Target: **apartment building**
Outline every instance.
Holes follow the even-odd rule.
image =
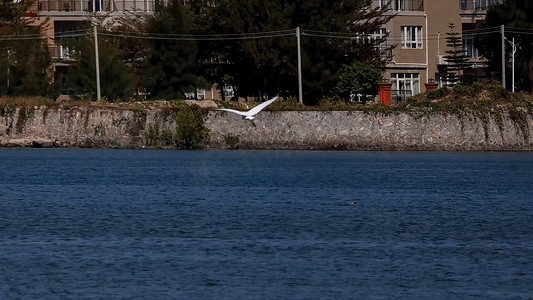
[[[70,49],[66,46],[60,44],[61,36],[78,30],[87,28],[88,22],[92,22],[95,18],[106,17],[108,21],[118,17],[122,17],[129,13],[150,14],[158,10],[164,0],[37,0],[27,12],[27,16],[32,18],[37,25],[46,22],[43,33],[48,39],[48,44],[53,63],[50,70],[54,75],[54,81],[59,79],[61,74],[67,71],[71,63],[70,54]],[[70,94],[68,87],[61,93]]]
[[[36,22],[41,22],[48,21],[48,25],[44,34],[50,38],[50,46],[52,57],[58,59],[68,59],[68,49],[53,42],[55,37],[59,37],[62,33],[75,31],[83,27],[89,21],[91,16],[97,16],[120,17],[130,12],[141,13],[153,13],[159,7],[163,0],[37,0],[28,12],[29,16],[37,16]]]
[[[381,30],[382,33],[388,33],[387,44],[395,46],[392,52],[390,61],[386,66],[384,77],[392,83],[392,89],[393,101],[402,101],[408,97],[425,91],[425,83],[436,81],[440,83],[440,72],[447,63],[444,58],[448,49],[446,45],[446,33],[450,32],[449,23],[455,24],[454,31],[461,34],[465,30],[470,30],[476,28],[476,24],[482,21],[486,14],[486,9],[491,5],[500,2],[496,0],[375,0],[374,5],[381,8],[390,8],[390,13],[395,15]],[[466,51],[474,60],[478,67],[474,72],[481,72],[484,61],[479,57],[471,36],[464,36],[463,41]]]

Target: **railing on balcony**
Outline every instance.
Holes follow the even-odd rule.
[[[502,0],[460,0],[460,6],[461,10],[486,10],[489,6],[494,5],[496,5],[502,3]]]
[[[157,11],[162,5],[164,0],[38,0],[30,9],[30,11],[35,12],[113,12],[137,11],[148,12]]]
[[[424,11],[424,1],[422,0],[381,0],[381,7],[384,8],[389,8],[393,11]]]
[[[394,103],[398,103],[405,102],[408,98],[412,96],[412,91],[410,90],[393,90],[391,91],[392,101]]]
[[[71,52],[68,46],[60,45],[49,45],[48,50],[50,54],[51,58],[57,61],[66,61],[64,62],[72,61]]]

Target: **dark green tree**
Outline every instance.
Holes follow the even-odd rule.
[[[145,95],[145,91],[142,81],[143,73],[146,66],[146,60],[150,53],[150,47],[151,43],[147,39],[137,38],[126,38],[119,34],[120,35],[115,35],[113,43],[122,51],[124,63],[131,69],[133,70],[135,88],[133,97],[139,99],[144,99]],[[147,18],[146,14],[133,12],[126,15],[116,20],[105,29],[110,32],[122,32],[147,34]],[[161,8],[158,4],[157,8]]]
[[[456,24],[450,23],[448,27],[450,28],[450,32],[446,33],[447,35],[446,39],[448,50],[444,51],[447,55],[444,58],[448,64],[444,66],[441,78],[447,85],[454,85],[460,82],[464,85],[472,84],[471,75],[464,74],[466,71],[472,68],[472,64],[468,55],[465,54],[465,50],[462,43],[462,37],[460,33],[454,31]]]
[[[533,93],[533,35],[530,34],[533,27],[533,1],[515,0],[507,0],[500,4],[489,7],[486,18],[481,25],[482,28],[492,28],[504,25],[512,29],[510,33],[506,33],[506,37],[510,40],[514,37],[518,47],[518,51],[515,56],[517,79],[516,85],[521,89]],[[475,44],[482,56],[488,59],[488,72],[501,75],[502,66],[501,61],[501,35],[496,33],[480,35],[475,39]],[[508,61],[511,50],[510,48],[506,52]],[[510,80],[511,76],[505,77]]]
[[[124,53],[119,49],[116,38],[111,38],[100,35],[98,41],[101,96],[111,101],[120,100],[129,100],[134,90],[134,78],[132,66],[126,64],[124,58]],[[90,99],[95,99],[97,90],[96,81],[95,44],[93,35],[89,35],[66,41],[62,41],[72,49],[71,56],[73,62],[67,75],[67,80],[77,96]]]
[[[149,42],[150,52],[146,61],[142,83],[147,89],[151,98],[174,99],[184,98],[186,92],[194,92],[196,88],[205,86],[205,82],[197,75],[199,66],[197,59],[198,47],[195,41],[186,40],[164,39],[151,39]],[[192,20],[189,10],[184,6],[183,1],[177,0],[170,0],[162,9],[147,20],[146,31],[151,33],[166,34],[188,34],[191,32]]]
[[[382,57],[378,44],[384,40],[371,38],[362,34],[375,32],[393,16],[385,14],[386,10],[372,9],[372,0],[356,0],[337,2],[324,0],[316,1],[287,1],[287,18],[292,19],[292,27],[301,26],[304,30],[317,31],[351,33],[358,35],[351,39],[333,38],[328,35],[317,34],[304,36],[302,43],[302,52],[304,67],[304,76],[306,84],[306,97],[316,101],[315,95],[320,97],[329,93],[338,80],[339,71],[342,65],[350,65],[357,61],[379,67],[384,66],[386,60]]]
[[[256,96],[265,98],[278,92],[280,83],[279,75],[285,68],[286,63],[282,60],[280,52],[283,44],[289,42],[294,46],[294,36],[290,32],[291,37],[285,37],[249,39],[259,33],[283,30],[288,28],[286,23],[282,21],[279,4],[274,1],[260,1],[256,0],[242,1],[221,0],[216,2],[216,5],[209,5],[208,1],[191,1],[189,7],[195,16],[195,23],[194,32],[201,34],[224,34],[225,36],[235,34],[249,34],[234,40],[211,40],[199,43],[200,49],[199,55],[202,62],[202,73],[209,80],[216,83],[220,86],[232,86],[236,97]]]
[[[21,95],[32,96],[45,96],[50,90],[50,81],[51,71],[49,68],[51,61],[46,42],[42,37],[41,32],[48,24],[47,22],[42,22],[38,26],[33,17],[24,14],[31,8],[34,1],[2,1],[0,4],[0,37],[0,60],[2,68],[0,71],[0,95],[4,95],[17,96]]]
[[[198,18],[196,30],[202,33],[253,33],[286,30],[287,37],[278,36],[268,39],[252,39],[232,41],[219,41],[211,45],[202,43],[202,58],[209,63],[206,68],[206,73],[213,75],[213,79],[220,83],[227,74],[233,79],[232,84],[238,96],[245,97],[249,95],[270,95],[274,93],[297,96],[297,53],[295,27],[302,28],[302,53],[304,88],[308,105],[331,92],[338,78],[339,70],[343,64],[349,65],[357,61],[378,66],[384,65],[378,45],[381,41],[367,36],[357,39],[355,34],[373,33],[391,18],[385,11],[371,8],[372,0],[350,0],[340,3],[323,0],[317,1],[253,0],[217,1],[194,1],[193,10]],[[354,35],[338,35],[334,38],[325,32],[340,32]]]

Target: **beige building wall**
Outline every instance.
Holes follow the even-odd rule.
[[[429,78],[435,79],[438,72],[437,65],[438,60],[442,55],[446,55],[445,51],[450,50],[446,45],[446,41],[447,33],[451,32],[448,24],[453,23],[455,26],[454,31],[462,35],[462,22],[459,14],[460,6],[460,0],[425,0],[425,8],[428,19],[428,47],[429,59],[430,57],[428,68]]]
[[[462,33],[462,24],[460,12],[460,0],[393,0],[397,8],[389,13],[395,15],[385,27],[389,33],[388,44],[394,46],[392,60],[387,64],[384,77],[394,83],[393,90],[398,87],[398,80],[406,80],[411,77],[412,83],[417,87],[411,87],[413,93],[426,91],[424,83],[437,79],[438,73],[438,63],[445,63],[442,57],[447,49],[446,42],[446,33],[450,32],[449,23],[455,23],[455,32]],[[406,26],[417,27],[421,28],[422,46],[414,48],[402,44],[403,37],[402,28]],[[374,5],[379,6],[388,1],[375,0]]]

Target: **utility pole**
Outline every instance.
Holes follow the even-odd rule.
[[[297,46],[298,66],[298,81],[299,99],[299,103],[303,104],[303,97],[302,78],[302,72],[301,53],[300,33],[300,27],[296,27]]]
[[[10,55],[10,51],[11,50],[7,49],[7,57],[6,55],[7,63],[7,88],[9,91],[10,83],[10,79],[9,81],[10,73],[9,67],[10,65],[10,61],[9,59]]]
[[[515,43],[515,38],[513,37],[512,41],[511,41],[506,38],[505,38],[512,46],[512,92],[515,92],[515,54],[517,50],[517,47]]]
[[[514,37],[513,36],[512,43],[512,80],[512,91],[514,94],[515,90],[515,54],[517,50]]]
[[[99,51],[98,42],[97,25],[95,21],[94,27],[94,31],[95,49],[95,60],[96,76],[97,96],[97,101],[101,100],[100,78],[99,61]]]
[[[502,65],[502,84],[505,90],[506,86],[505,65],[505,26],[503,25],[501,25],[501,43],[502,51],[501,55]]]

